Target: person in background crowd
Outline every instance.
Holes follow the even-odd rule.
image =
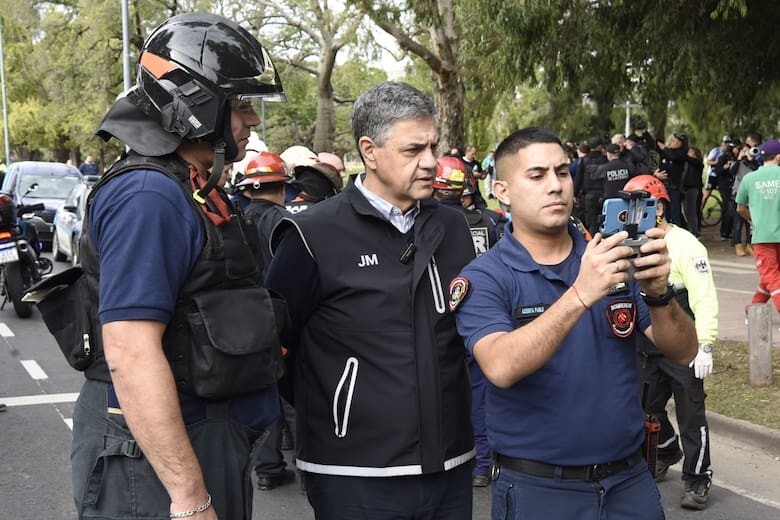
[[[467,179],[471,181],[474,187],[474,198],[476,206],[481,209],[487,208],[487,203],[482,194],[479,188],[479,180],[484,179],[485,173],[476,157],[477,149],[474,145],[470,145],[466,147],[466,152],[462,158],[463,162],[465,163],[469,174]]]
[[[617,133],[612,136],[611,140],[611,144],[616,144],[619,148],[619,159],[623,161],[630,169],[632,174],[634,174],[634,169],[630,151],[626,146],[626,138],[623,134]]]
[[[474,192],[467,177],[467,168],[461,159],[454,157],[440,157],[438,161],[437,173],[434,182],[434,196],[440,203],[463,211],[468,221],[476,255],[484,254],[498,239],[495,226],[488,216],[472,206],[469,210],[460,201],[468,183],[469,189],[469,199]],[[471,415],[476,451],[476,463],[473,471],[472,486],[477,487],[486,487],[490,482],[491,457],[485,425],[485,379],[472,355],[467,355],[467,363],[469,368],[471,387]]]
[[[740,256],[753,255],[754,251],[751,242],[752,235],[749,223],[737,212],[736,197],[741,183],[745,176],[759,168],[759,164],[757,158],[760,155],[758,147],[752,147],[746,143],[742,148],[736,162],[732,165],[730,173],[733,176],[734,180],[731,192],[731,206],[734,211],[733,217],[734,221],[734,226],[732,236],[732,243],[735,248],[735,252],[736,256]]]
[[[649,175],[634,177],[625,187],[626,191],[645,190],[657,199],[657,226],[664,231],[671,264],[669,280],[674,286],[675,298],[680,306],[694,321],[699,348],[695,358],[688,366],[672,362],[658,350],[650,339],[640,331],[637,338],[640,379],[647,390],[645,411],[658,419],[661,425],[658,443],[658,456],[655,475],[656,482],[664,479],[670,466],[678,462],[685,455],[682,472],[685,489],[680,506],[690,509],[705,509],[711,481],[709,430],[706,417],[703,379],[711,373],[713,368],[712,348],[718,332],[718,300],[706,248],[689,232],[668,222],[666,216],[669,205],[669,197],[661,181]],[[678,436],[668,418],[666,406],[673,394],[675,402],[677,419],[683,450],[680,451]]]
[[[635,175],[648,174],[651,172],[650,171],[647,151],[644,145],[638,142],[636,136],[631,135],[626,138],[625,148],[629,151],[629,155]]]
[[[278,416],[277,380],[281,375],[281,351],[271,297],[261,285],[248,231],[219,186],[225,164],[243,159],[251,127],[261,123],[252,100],[283,98],[284,92],[270,58],[256,38],[236,23],[215,14],[192,13],[171,17],[151,33],[141,49],[136,86],[117,100],[101,123],[97,134],[105,140],[115,137],[133,150],[127,158],[119,162],[97,182],[89,198],[80,250],[88,297],[82,303],[90,328],[103,333],[87,337],[94,356],[74,410],[72,462],[74,496],[80,518],[182,518],[251,520],[252,489],[248,471],[252,443]],[[235,357],[218,354],[221,348],[234,349]]]
[[[94,157],[91,155],[87,155],[85,160],[79,167],[79,171],[85,176],[95,176],[99,175],[99,165],[94,161]]]
[[[603,141],[600,137],[594,137],[589,142],[590,152],[580,160],[574,183],[576,201],[585,209],[585,224],[592,236],[595,234],[598,228],[601,211],[601,203],[604,191],[604,178],[599,176],[598,168],[609,161],[604,154]]]
[[[734,180],[731,174],[731,168],[736,160],[739,149],[734,154],[734,148],[738,146],[730,140],[722,142],[722,152],[718,157],[713,169],[717,179],[717,187],[722,199],[722,218],[720,226],[720,240],[725,241],[730,240],[732,236],[733,226],[733,211],[731,207],[731,200],[730,195]]]
[[[329,165],[334,168],[342,179],[345,177],[345,167],[341,157],[333,153],[329,152],[321,152],[316,156],[321,164]]]
[[[284,209],[285,185],[293,180],[290,171],[280,156],[271,152],[265,151],[256,154],[246,165],[244,174],[235,187],[242,197],[249,199],[249,203],[244,207],[244,214],[254,225],[257,233],[259,250],[256,258],[264,280],[271,259],[270,240],[272,229],[284,218],[292,215]],[[284,427],[289,428],[288,422],[294,423],[294,412],[289,404],[280,396],[280,408],[283,412],[274,424],[268,428],[268,434],[254,450],[254,469],[257,476],[257,485],[259,490],[269,490],[293,481],[295,477],[294,471],[288,470],[282,451],[282,434]]]
[[[772,299],[776,310],[780,311],[780,141],[770,138],[759,147],[765,164],[742,179],[736,199],[738,213],[753,227],[752,241],[756,266],[760,277],[759,286],[752,299],[752,303],[765,303]]]
[[[488,199],[495,199],[495,198],[492,192],[492,184],[495,179],[494,164],[493,156],[494,158],[494,150],[491,150],[485,157],[482,162],[481,167],[485,174],[485,188],[488,195]]]
[[[756,132],[750,132],[745,137],[745,144],[751,149],[755,148],[759,148],[763,141],[761,134]],[[755,158],[759,165],[763,165],[763,160],[760,152]]]
[[[296,355],[295,399],[298,416],[297,467],[305,473],[306,490],[317,520],[440,518],[470,520],[472,515],[472,474],[475,452],[469,410],[470,389],[463,343],[457,333],[445,294],[448,282],[475,256],[471,236],[463,214],[432,199],[437,164],[436,151],[438,140],[433,102],[408,84],[383,81],[362,94],[354,104],[351,117],[353,133],[366,170],[341,193],[277,225],[275,254],[266,280],[268,287],[286,298],[292,322],[283,336],[284,346]]]
[[[686,135],[674,133],[669,139],[668,146],[659,140],[658,145],[661,157],[660,169],[653,174],[663,181],[670,198],[669,221],[681,227],[686,227],[682,215],[682,182],[687,163],[688,144]]]
[[[599,166],[596,173],[598,177],[604,179],[604,188],[601,202],[606,199],[615,198],[631,176],[631,168],[625,161],[620,158],[620,146],[610,142],[605,149],[608,162]]]
[[[681,182],[682,201],[685,221],[686,221],[688,230],[697,238],[701,235],[700,228],[700,221],[703,180],[703,170],[704,168],[701,151],[695,147],[690,147],[687,152]]]
[[[629,261],[632,249],[619,243],[628,236],[624,230],[605,239],[598,233],[589,243],[570,221],[573,193],[567,158],[558,138],[547,129],[527,128],[508,136],[496,150],[496,197],[511,208],[512,224],[500,243],[468,265],[451,286],[449,306],[455,310],[458,330],[489,381],[486,402],[488,436],[497,467],[493,484],[492,518],[529,520],[591,518],[661,520],[664,516],[659,494],[642,456],[645,437],[643,412],[638,394],[635,331],[644,331],[673,362],[687,364],[695,357],[696,341],[693,323],[673,299],[674,292],[667,283],[670,266],[662,229],[647,230],[648,242],[641,247],[643,255]],[[632,265],[636,270],[631,280],[628,271]]]
[[[718,183],[718,178],[715,167],[721,154],[731,146],[731,138],[727,135],[723,136],[720,145],[711,149],[707,157],[706,164],[708,167],[707,178],[703,192],[703,197],[701,207],[703,209],[709,198],[712,190],[717,189]]]
[[[658,146],[656,141],[647,129],[647,123],[640,119],[633,125],[633,132],[627,138],[642,146],[641,147],[647,155],[648,173],[653,172],[660,167],[660,155],[658,150]]]
[[[279,155],[293,172],[293,179],[288,185],[288,191],[292,189],[293,196],[284,206],[293,215],[308,209],[313,205],[335,195],[342,189],[343,183],[342,179],[334,166],[321,162],[316,153],[301,145],[296,145],[286,149]]]

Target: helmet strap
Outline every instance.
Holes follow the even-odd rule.
[[[210,174],[206,184],[199,190],[193,192],[193,198],[200,204],[204,204],[209,194],[217,184],[222,174],[225,163],[225,142],[221,141],[214,143],[214,158]]]

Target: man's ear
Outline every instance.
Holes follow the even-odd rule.
[[[508,192],[509,188],[507,182],[502,180],[495,180],[493,183],[493,194],[500,202],[508,207],[510,206],[510,200]]]
[[[377,146],[371,138],[364,136],[358,140],[358,147],[367,170],[376,170],[376,161],[375,154]]]

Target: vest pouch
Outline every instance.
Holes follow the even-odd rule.
[[[76,266],[51,276],[32,286],[24,296],[24,301],[35,302],[48,329],[55,339],[70,366],[80,371],[86,370],[95,360],[99,346],[100,338],[91,329],[88,313],[89,298],[86,278],[80,266]]]
[[[186,314],[192,340],[192,348],[187,365],[188,373],[186,379],[188,390],[202,398],[220,400],[263,389],[273,385],[284,373],[277,321],[277,316],[286,316],[286,308],[283,301],[272,297],[266,289],[258,287],[211,290],[192,295],[195,311]],[[176,372],[176,364],[171,364]]]

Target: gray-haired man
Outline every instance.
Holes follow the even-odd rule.
[[[285,231],[268,272],[267,285],[287,298],[293,323],[283,343],[296,358],[295,402],[298,414],[298,468],[306,473],[306,491],[318,519],[385,518],[471,519],[471,472],[475,453],[469,415],[470,389],[462,340],[458,337],[447,299],[448,284],[475,255],[469,230],[461,212],[438,204],[432,197],[438,139],[432,102],[419,91],[403,83],[383,82],[366,91],[355,103],[352,115],[353,131],[366,171],[342,192],[277,227],[276,237]]]

